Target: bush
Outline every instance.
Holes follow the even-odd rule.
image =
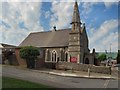
[[[37,58],[38,55],[39,57],[39,52],[38,48],[31,46],[24,46],[26,47],[22,47],[20,50],[20,57],[26,60],[27,66],[27,68],[32,68],[30,69],[35,68],[35,61]]]

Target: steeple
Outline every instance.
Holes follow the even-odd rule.
[[[79,32],[81,24],[80,19],[78,6],[77,1],[75,1],[73,14],[72,21],[71,25],[72,23],[72,31],[75,32]]]

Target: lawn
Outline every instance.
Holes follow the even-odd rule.
[[[34,83],[31,82],[18,79],[11,78],[7,77],[2,77],[2,88],[52,88],[49,86],[40,84]]]

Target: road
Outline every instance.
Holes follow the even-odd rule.
[[[118,88],[118,80],[109,79],[105,80],[103,79],[92,79],[82,78],[66,77],[53,75],[37,72],[35,72],[30,70],[26,70],[20,69],[13,67],[3,66],[2,69],[2,74],[3,76],[7,76],[16,78],[29,81],[38,83],[48,85],[53,87],[62,88]]]

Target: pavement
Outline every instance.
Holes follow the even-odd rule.
[[[69,71],[56,70],[46,69],[36,70],[28,69],[24,67],[14,66],[5,65],[0,65],[1,66],[2,66],[2,76],[3,76],[19,79],[41,84],[46,85],[57,88],[102,88],[106,90],[105,88],[117,88],[118,86],[118,80],[120,79],[113,79],[107,78],[106,80],[106,77],[110,77],[110,76],[102,74],[95,73],[91,73],[89,78],[88,79],[88,74],[87,72],[75,71],[67,70]],[[95,78],[96,75],[96,79],[95,79],[94,80],[92,76],[94,76],[94,78]],[[115,75],[111,75],[112,78]],[[103,76],[105,77],[102,77]],[[101,77],[103,78],[100,78]]]
[[[61,70],[49,69],[43,68],[39,70],[24,68],[26,67],[14,66],[7,65],[8,67],[10,67],[8,66],[17,68],[27,70],[34,72],[44,73],[48,74],[61,76],[66,77],[82,78],[97,79],[118,79],[118,76],[116,72],[116,75],[105,74],[97,73],[90,72],[90,73],[82,71],[78,71],[66,70],[68,71]]]

